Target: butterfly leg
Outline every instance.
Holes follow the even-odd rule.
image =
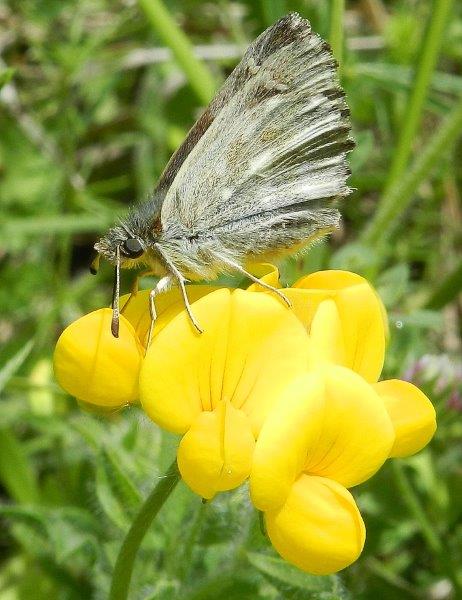
[[[193,312],[187,295],[186,284],[187,280],[170,259],[163,249],[159,244],[155,244],[155,246],[165,263],[171,274],[176,280],[180,289],[183,299],[186,311],[192,324],[198,333],[203,333],[203,329],[199,324]]]
[[[151,319],[146,350],[149,348],[152,340],[154,326],[157,318],[157,312],[155,306],[155,297],[159,294],[168,290],[172,286],[173,282],[173,278],[171,274],[167,274],[167,275],[161,278],[150,292],[149,297],[149,306]]]
[[[177,278],[179,287],[182,294],[185,307],[191,322],[197,331],[199,333],[203,333],[204,330],[202,328],[199,324],[193,312],[188,298],[185,284],[187,280],[180,274]]]
[[[249,278],[250,280],[268,290],[274,293],[284,301],[286,305],[290,308],[292,305],[290,300],[278,289],[274,287],[259,279],[247,271],[239,264],[227,258],[224,258],[220,256],[220,258],[225,264]]]
[[[130,295],[128,299],[121,310],[122,314],[125,309],[126,309],[133,298],[135,298],[139,290],[139,283],[140,279],[149,275],[156,275],[152,270],[147,270],[140,273],[136,276],[134,280],[130,291]]]

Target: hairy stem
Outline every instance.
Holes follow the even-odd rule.
[[[180,479],[180,474],[175,460],[170,466],[154,488],[141,507],[130,528],[123,542],[117,558],[112,578],[109,600],[126,600],[131,579],[134,563],[138,549],[143,539],[153,520],[167,499],[170,495]]]

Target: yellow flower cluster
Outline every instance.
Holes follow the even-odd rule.
[[[256,284],[244,291],[206,286],[189,286],[189,294],[195,314],[205,332],[199,335],[191,326],[178,293],[173,290],[159,297],[157,307],[159,315],[152,344],[143,356],[150,321],[146,291],[124,299],[119,339],[110,334],[111,310],[101,309],[87,315],[70,325],[61,335],[55,351],[55,374],[62,387],[84,402],[114,408],[139,400],[153,422],[169,431],[183,435],[178,450],[178,465],[183,478],[193,491],[210,500],[216,493],[233,489],[249,478],[252,502],[264,515],[269,539],[282,557],[311,574],[328,574],[343,569],[357,559],[365,542],[365,529],[361,516],[349,489],[371,477],[389,457],[409,456],[428,444],[436,428],[435,411],[426,396],[410,383],[394,380],[378,382],[383,364],[387,334],[386,315],[380,299],[365,279],[351,272],[325,271],[308,275],[283,292],[292,301],[292,310]],[[278,271],[270,266],[259,275],[272,286],[279,286]]]

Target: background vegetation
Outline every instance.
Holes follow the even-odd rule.
[[[3,600],[106,598],[114,560],[134,512],[173,456],[176,439],[164,435],[135,408],[110,416],[86,414],[54,384],[51,362],[54,343],[61,329],[76,317],[109,302],[111,270],[104,266],[99,278],[91,278],[87,269],[94,240],[130,204],[146,197],[167,160],[217,86],[232,69],[246,44],[279,16],[294,9],[311,20],[314,29],[330,40],[340,62],[358,146],[351,156],[353,196],[345,204],[343,229],[301,259],[288,261],[282,266],[286,282],[316,268],[348,268],[367,276],[377,286],[389,310],[391,338],[384,376],[407,377],[422,386],[437,405],[439,428],[432,446],[412,459],[384,466],[380,474],[354,492],[367,523],[368,538],[362,558],[338,578],[309,578],[278,560],[262,535],[244,489],[222,496],[205,506],[180,483],[141,548],[132,588],[133,599],[202,599],[351,598],[355,599],[462,598],[462,460],[461,263],[462,125],[462,4],[448,0],[343,1],[263,0],[215,1],[185,0],[75,0],[1,0],[0,5],[0,206],[0,347],[0,495],[0,595]]]

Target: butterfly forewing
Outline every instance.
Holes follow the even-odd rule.
[[[223,107],[228,103],[230,98],[235,95],[256,72],[256,68],[260,65],[272,54],[281,48],[295,40],[298,36],[303,34],[307,23],[296,14],[290,14],[281,19],[262,33],[249,47],[241,60],[222,86],[201,116],[189,132],[185,140],[172,156],[161,176],[156,187],[156,191],[164,191],[168,189],[184,161],[199,140],[204,134]]]
[[[202,127],[201,135],[175,163],[181,164],[166,194],[161,211],[162,243],[166,251],[179,262],[181,251],[176,240],[188,238],[203,242],[196,259],[212,262],[226,255],[238,261],[250,255],[261,255],[300,245],[335,227],[340,219],[334,201],[350,192],[346,182],[349,172],[345,156],[352,146],[347,106],[336,73],[336,63],[327,44],[310,29],[309,23],[297,15],[289,15],[260,36],[247,52],[242,63],[238,66],[208,109],[207,128]]]

